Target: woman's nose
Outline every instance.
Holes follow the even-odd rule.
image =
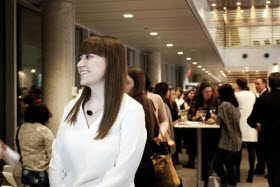
[[[84,66],[84,60],[82,59],[78,62],[77,66],[78,68]]]

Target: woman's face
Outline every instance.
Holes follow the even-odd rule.
[[[188,95],[188,97],[191,101],[193,99],[195,95],[195,91],[190,91]]]
[[[166,97],[164,98],[169,99],[170,93],[169,89],[166,94]]]
[[[204,100],[207,100],[211,98],[212,96],[212,88],[210,87],[206,87],[202,92]]]
[[[135,84],[133,79],[128,75],[127,78],[127,82],[125,92],[126,93],[130,95],[132,91],[134,88],[134,84]]]
[[[176,96],[176,94],[174,90],[171,90],[170,92],[169,101],[171,102],[175,102]]]
[[[104,82],[105,76],[106,66],[106,62],[105,58],[94,54],[83,54],[81,57],[81,59],[77,65],[78,71],[80,75],[80,83],[82,86],[86,86],[90,87],[99,83]]]

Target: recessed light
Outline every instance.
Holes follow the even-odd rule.
[[[167,47],[173,47],[173,44],[166,44]]]
[[[240,9],[239,5],[237,8]]]
[[[226,10],[226,7],[224,7],[224,10]]]
[[[199,65],[198,68],[202,68],[203,67]]]
[[[133,15],[131,14],[124,14],[123,17],[128,18],[133,18]]]
[[[236,3],[238,6],[242,4],[239,2]]]
[[[215,7],[217,5],[213,3],[212,6]]]
[[[266,1],[266,4],[270,4],[270,1]]]
[[[205,73],[208,73],[208,71],[205,71]]]
[[[32,73],[36,73],[36,69],[32,69],[31,72]]]
[[[268,7],[268,5],[265,6]]]
[[[211,75],[211,73],[207,73],[210,75]]]
[[[210,12],[213,14],[214,14],[214,11]]]
[[[240,12],[244,12],[244,10],[240,10]]]
[[[195,65],[198,63],[196,62],[191,63]]]
[[[188,57],[187,59],[186,57],[186,60],[190,60],[192,59]]]
[[[203,71],[205,71],[204,67],[202,70]]]
[[[254,8],[254,6],[251,6],[251,8]]]
[[[182,55],[184,53],[182,52],[178,52],[178,55]]]
[[[154,36],[159,34],[156,32],[149,32],[151,33],[149,34]]]

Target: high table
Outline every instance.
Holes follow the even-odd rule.
[[[204,124],[201,122],[185,121],[187,122],[181,122],[177,123],[174,127],[177,128],[193,128],[197,129],[197,187],[201,187],[202,186],[201,182],[202,168],[202,132],[201,134],[202,130],[200,129],[205,128],[220,128],[220,125],[212,124]]]

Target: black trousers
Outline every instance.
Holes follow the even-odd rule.
[[[234,165],[239,156],[239,152],[227,151],[228,150],[218,149],[213,159],[212,166],[213,170],[217,173],[221,180],[221,183],[224,184],[227,182],[231,185],[235,185],[237,184],[237,180],[236,171]],[[224,169],[224,165],[226,167],[227,173]]]
[[[258,142],[256,144],[256,151],[257,161],[256,170],[261,171],[263,171],[264,173],[265,167],[265,149],[264,136],[262,132],[259,132],[258,135]]]
[[[148,159],[144,161],[141,161],[141,164],[140,164],[138,169],[135,175],[134,184],[135,182],[135,187],[153,187],[154,179],[154,167],[153,163],[151,159]]]
[[[280,154],[279,145],[272,146],[271,144],[269,145],[266,144],[265,149],[267,165],[268,175],[268,182],[270,187],[280,187]]]
[[[240,177],[240,166],[242,158],[242,150],[246,145],[248,152],[249,169],[249,173],[253,173],[254,169],[255,159],[256,150],[255,148],[256,142],[243,142],[241,151],[239,152],[239,156],[237,160],[236,165],[237,177]]]

